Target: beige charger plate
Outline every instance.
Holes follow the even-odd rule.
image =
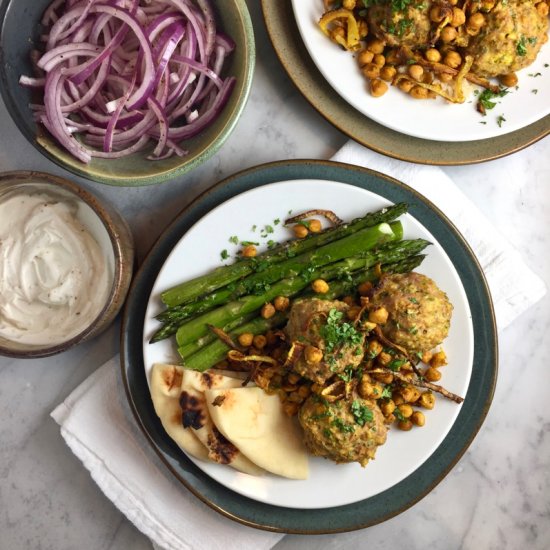
[[[478,163],[499,158],[523,149],[550,134],[550,115],[520,130],[496,138],[465,142],[446,142],[426,140],[409,136],[387,128],[366,117],[343,100],[318,71],[303,43],[295,21],[291,0],[261,0],[263,13],[269,36],[279,59],[289,76],[301,93],[320,114],[342,132],[359,143],[377,152],[401,160],[423,164],[440,165],[461,165]]]

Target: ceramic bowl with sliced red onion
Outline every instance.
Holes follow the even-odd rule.
[[[12,0],[1,4],[0,59],[0,82],[3,98],[10,114],[24,135],[44,154],[58,164],[78,175],[107,184],[132,186],[158,183],[184,174],[217,152],[234,128],[247,100],[251,85],[255,55],[253,30],[245,0],[34,0]]]

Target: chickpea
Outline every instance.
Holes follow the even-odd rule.
[[[381,54],[384,52],[385,46],[385,42],[377,38],[373,38],[368,41],[367,45],[367,49],[373,53],[374,54]]]
[[[429,16],[431,21],[435,23],[439,23],[444,19],[445,15],[445,14],[440,6],[436,5],[430,9]]]
[[[398,86],[399,89],[406,93],[409,93],[414,86],[414,82],[404,79],[399,81]]]
[[[392,397],[393,400],[395,405],[398,406],[404,403],[403,397],[399,394],[394,394]]]
[[[367,64],[362,68],[362,72],[365,77],[369,79],[374,79],[379,77],[380,71],[380,67],[374,63],[373,64],[372,62]]]
[[[430,367],[424,372],[424,376],[428,381],[432,382],[436,382],[440,380],[441,379],[441,375],[440,371],[432,367]]]
[[[310,395],[311,391],[310,387],[307,385],[301,385],[298,389],[298,394],[304,399],[308,397]]]
[[[371,290],[372,290],[373,286],[372,282],[368,281],[361,283],[357,288],[357,290],[361,296],[367,296]]]
[[[384,55],[380,54],[375,54],[373,58],[373,63],[380,67],[381,68],[385,65],[386,61]]]
[[[387,424],[393,424],[391,423],[395,422],[396,418],[394,414],[390,414],[384,417],[384,422]]]
[[[424,414],[420,411],[416,411],[411,415],[410,419],[413,424],[417,426],[421,427],[425,425],[425,418]]]
[[[394,401],[390,399],[390,400],[382,402],[380,405],[380,409],[382,413],[384,416],[388,416],[394,412],[396,408]]]
[[[469,17],[467,24],[468,29],[477,30],[481,29],[485,24],[486,20],[484,14],[480,12],[476,12]]]
[[[342,5],[342,7],[350,11],[354,9],[356,5],[356,0],[343,0]]]
[[[262,306],[261,311],[260,313],[262,318],[267,319],[268,319],[274,316],[276,311],[274,306],[270,303],[267,303]]]
[[[428,364],[432,358],[433,356],[433,352],[431,351],[427,351],[422,354],[421,361],[426,364]]]
[[[355,300],[354,300],[353,296],[348,295],[348,296],[343,297],[342,300],[345,303],[349,306],[351,306],[355,304]]]
[[[238,342],[241,346],[245,347],[249,347],[252,345],[254,336],[252,333],[245,332],[245,333],[240,334],[238,337]]]
[[[455,40],[458,34],[455,28],[450,26],[445,26],[442,30],[440,34],[440,39],[445,43],[449,43]]]
[[[315,279],[317,280],[313,281],[311,287],[314,292],[320,294],[326,294],[329,290],[329,286],[327,282],[325,280],[321,279]]]
[[[412,407],[410,404],[406,403],[402,403],[397,407],[401,414],[404,418],[410,418],[414,412]]]
[[[273,303],[274,307],[277,311],[286,311],[290,305],[290,301],[288,297],[282,296],[278,296],[274,299]]]
[[[392,383],[394,378],[393,374],[384,372],[382,373],[375,373],[372,375],[375,380],[379,382],[381,382],[385,384],[390,384]]]
[[[408,419],[397,422],[399,423],[397,424],[398,428],[403,431],[409,431],[411,430],[413,426],[412,422]]]
[[[380,365],[384,366],[390,363],[392,359],[391,355],[383,351],[378,355],[377,360]]]
[[[374,56],[373,52],[370,51],[365,49],[361,51],[358,55],[357,60],[360,67],[363,67],[373,61]]]
[[[257,253],[257,250],[255,246],[251,244],[244,247],[241,252],[242,256],[243,257],[248,258],[255,257]]]
[[[361,312],[361,307],[357,306],[352,306],[347,310],[346,314],[348,318],[348,319],[353,321],[357,319],[358,316]]]
[[[296,238],[303,238],[307,236],[309,232],[307,227],[301,224],[296,224],[298,225],[293,226],[293,231]]]
[[[383,350],[383,345],[377,340],[372,340],[368,342],[367,350],[367,354],[369,358],[374,358],[378,356]]]
[[[300,404],[295,402],[290,401],[286,401],[282,404],[282,408],[285,414],[289,416],[294,416],[297,414],[300,407]]]
[[[548,15],[549,11],[549,7],[547,3],[545,2],[538,2],[540,3],[536,4],[536,9],[538,13],[541,17],[545,17]]]
[[[368,317],[369,321],[375,323],[380,324],[384,324],[387,322],[389,314],[387,310],[383,306],[376,309],[371,311],[370,310]]]
[[[516,74],[514,73],[507,73],[509,74],[502,75],[498,78],[503,86],[508,87],[513,87],[517,85],[518,83],[518,78]]]
[[[427,89],[420,86],[415,86],[410,90],[409,95],[415,99],[427,99],[428,97],[428,91]]]
[[[429,48],[425,53],[425,56],[428,61],[433,63],[437,63],[441,61],[441,54],[437,49],[433,48]]]
[[[454,27],[458,27],[464,24],[466,20],[465,12],[461,9],[456,7],[453,7],[453,11],[452,18],[450,24]]]
[[[400,391],[401,396],[402,396],[404,401],[407,402],[413,402],[416,400],[415,397],[418,398],[414,390],[416,390],[411,386],[407,386]]]
[[[362,398],[367,399],[375,395],[375,386],[369,381],[362,378],[357,390],[359,394]]]
[[[380,78],[385,81],[390,82],[392,81],[395,76],[397,72],[395,67],[390,65],[386,65],[380,69]]]
[[[439,75],[439,80],[444,83],[447,83],[453,80],[453,74],[443,73]]]
[[[319,233],[322,229],[322,225],[320,221],[316,219],[311,219],[313,220],[309,220],[308,227],[309,225],[309,231],[312,233]]]
[[[462,61],[462,59],[459,53],[454,51],[449,51],[445,56],[443,60],[444,64],[452,68],[457,68],[461,65]]]
[[[316,364],[322,361],[323,357],[323,351],[318,348],[311,345],[307,345],[304,351],[305,359],[308,364]]]
[[[446,365],[447,364],[447,360],[445,352],[441,350],[435,353],[434,353],[432,357],[429,362],[430,366],[434,368],[439,368]]]
[[[372,79],[370,85],[371,91],[371,95],[374,97],[380,97],[385,94],[388,90],[388,85],[383,80],[377,79]]]
[[[417,81],[421,81],[424,73],[424,70],[422,66],[417,64],[413,64],[408,67],[408,73],[411,77],[412,78]]]
[[[362,20],[359,21],[359,35],[361,39],[365,38],[368,34],[369,30],[367,21],[366,21],[362,19]]]
[[[261,350],[262,349],[266,346],[267,342],[266,336],[262,335],[256,335],[253,339],[253,345],[257,348]]]
[[[419,398],[417,403],[424,408],[430,410],[434,408],[435,404],[435,397],[433,393],[429,391],[422,393]]]

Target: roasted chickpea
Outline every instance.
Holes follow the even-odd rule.
[[[383,350],[383,345],[377,340],[370,340],[367,346],[367,356],[372,359],[378,356]]]
[[[357,319],[358,316],[361,312],[361,307],[354,305],[347,310],[346,315],[348,319],[353,321]]]
[[[329,290],[329,286],[327,282],[325,280],[321,279],[317,279],[312,283],[311,287],[314,292],[320,294],[326,294]]]
[[[300,407],[300,404],[296,402],[286,400],[282,405],[282,408],[285,414],[289,416],[294,416],[297,414]]]
[[[457,32],[455,28],[450,26],[445,26],[442,30],[440,34],[440,38],[442,42],[447,43],[449,43],[455,40],[457,36]]]
[[[395,405],[398,406],[404,403],[403,397],[399,394],[394,394],[392,397],[393,400]]]
[[[380,67],[374,63],[372,62],[367,64],[362,68],[362,72],[365,77],[369,79],[374,79],[379,77],[380,71]]]
[[[386,65],[380,69],[380,78],[385,81],[390,82],[392,81],[395,76],[397,72],[396,68],[390,65]]]
[[[435,23],[439,23],[445,18],[445,14],[441,7],[442,6],[435,5],[431,7],[429,14],[430,20]]]
[[[308,397],[310,395],[311,391],[310,387],[309,386],[304,384],[305,385],[301,385],[298,389],[298,394],[304,399]]]
[[[413,86],[408,94],[415,99],[427,99],[428,97],[428,91],[427,89],[420,86]]]
[[[514,73],[507,73],[509,74],[499,76],[499,79],[502,85],[506,87],[513,87],[517,85],[518,83],[518,78],[516,74]]]
[[[372,62],[374,57],[374,53],[370,51],[365,49],[360,52],[357,57],[357,60],[360,67],[364,67],[366,65]]]
[[[390,400],[384,401],[380,404],[380,409],[382,413],[384,416],[388,416],[394,412],[396,408],[396,406],[393,400],[389,399]]]
[[[307,236],[309,232],[307,227],[301,224],[295,224],[297,225],[293,226],[293,231],[296,238],[303,238]]]
[[[383,306],[369,312],[368,319],[371,322],[379,324],[384,324],[387,322],[389,314],[387,310]]]
[[[441,54],[437,49],[433,48],[428,48],[425,53],[425,57],[429,62],[433,63],[437,63],[441,61]]]
[[[417,81],[421,81],[424,74],[424,70],[422,66],[417,64],[413,64],[408,67],[408,73],[411,77],[412,78]]]
[[[369,30],[367,21],[366,21],[362,19],[362,20],[359,21],[359,26],[358,24],[359,30],[359,35],[361,39],[365,38],[368,34]]]
[[[412,406],[407,403],[403,403],[398,405],[398,407],[397,407],[401,414],[404,418],[410,418],[414,412]]]
[[[251,333],[246,332],[241,334],[238,337],[238,342],[241,346],[246,347],[247,347],[251,346],[253,342],[254,337],[255,336]]]
[[[381,54],[384,52],[385,46],[385,42],[377,38],[371,38],[367,43],[367,49],[373,53],[374,54]]]
[[[399,50],[395,49],[390,49],[392,50],[386,50],[384,54],[386,59],[386,64],[392,65],[396,65],[399,64],[400,57],[399,54]]]
[[[308,227],[310,232],[313,233],[318,233],[322,230],[322,226],[321,222],[317,219],[311,219],[313,220],[309,220]]]
[[[357,288],[357,290],[362,297],[367,296],[371,290],[372,290],[373,286],[372,282],[368,281],[361,283]]]
[[[370,85],[370,89],[372,97],[380,97],[385,94],[388,90],[388,85],[382,80],[377,78],[371,80]]]
[[[290,384],[297,384],[297,383],[300,379],[301,378],[299,374],[292,372],[290,372],[286,377],[287,382]]]
[[[290,305],[290,301],[288,297],[282,296],[278,296],[274,299],[273,304],[274,306],[277,311],[286,311]]]
[[[253,339],[253,345],[260,350],[264,348],[267,344],[267,340],[265,336],[263,335],[255,335]]]
[[[411,430],[413,426],[412,422],[408,419],[404,420],[399,421],[397,425],[400,430],[405,431],[409,431]]]
[[[349,306],[354,305],[355,303],[354,297],[349,295],[344,297],[341,300]]]
[[[373,58],[373,63],[380,67],[381,68],[385,65],[386,61],[384,55],[380,54],[375,54]]]
[[[468,29],[478,30],[485,25],[486,20],[484,14],[480,12],[476,12],[469,17],[467,24]]]
[[[265,319],[268,319],[274,316],[276,311],[274,306],[270,303],[266,303],[261,309],[261,317]]]
[[[408,94],[411,90],[415,85],[413,81],[404,79],[398,82],[398,88],[402,90],[404,92]]]
[[[431,351],[427,351],[423,353],[421,359],[422,362],[428,364],[433,356],[433,352]]]
[[[308,364],[316,364],[322,361],[323,357],[323,351],[318,348],[309,344],[305,349],[304,352],[305,359]]]
[[[545,2],[538,2],[540,3],[536,4],[536,9],[539,15],[543,17],[547,16],[549,12],[549,7],[547,3]]]
[[[362,378],[357,390],[360,396],[365,399],[372,398],[375,394],[375,386],[369,381]]]
[[[441,82],[446,83],[451,82],[453,79],[453,75],[448,73],[441,73],[438,78]]]
[[[407,387],[400,389],[400,393],[403,398],[404,402],[413,402],[416,400],[415,397],[418,398],[415,391],[414,387],[410,386],[405,386]]]
[[[356,5],[356,0],[343,0],[342,5],[342,7],[350,11],[354,9]]]
[[[379,354],[377,358],[377,362],[381,365],[384,366],[390,363],[392,359],[391,355],[383,351]]]
[[[448,51],[443,60],[444,64],[452,68],[457,68],[461,65],[462,61],[462,59],[459,53],[455,51]]]
[[[445,352],[441,350],[435,353],[434,353],[432,357],[429,362],[430,366],[434,368],[439,368],[446,365],[447,363],[447,358]]]
[[[257,250],[255,246],[251,244],[244,247],[241,252],[242,256],[246,258],[255,257],[257,253]]]
[[[393,374],[384,372],[380,372],[382,373],[373,373],[372,377],[377,381],[386,384],[390,384],[392,383],[394,378]]]
[[[425,425],[425,418],[424,414],[420,411],[416,411],[411,415],[410,419],[413,424],[417,426],[421,427]]]
[[[435,397],[433,393],[429,391],[426,391],[420,395],[420,397],[417,402],[418,404],[424,408],[429,409],[433,409],[435,405]]]
[[[432,367],[430,367],[424,372],[424,376],[428,381],[432,382],[436,382],[440,380],[441,379],[441,375],[440,371]]]
[[[461,9],[456,7],[453,7],[453,11],[452,18],[450,24],[454,27],[458,27],[464,24],[466,20],[465,12]]]

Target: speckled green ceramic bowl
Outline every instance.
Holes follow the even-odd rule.
[[[0,0],[0,16],[2,23],[0,34],[0,89],[7,108],[16,124],[28,140],[44,155],[59,165],[75,174],[97,182],[121,186],[135,186],[155,184],[180,176],[194,168],[217,152],[233,130],[245,106],[251,86],[255,57],[255,48],[253,30],[245,0],[212,0],[218,19],[218,26],[236,42],[236,48],[229,58],[223,74],[236,76],[237,82],[229,101],[218,118],[202,134],[181,143],[190,153],[184,157],[175,156],[166,160],[152,161],[146,159],[148,151],[134,154],[128,157],[114,160],[94,159],[87,166],[77,160],[60,147],[47,131],[35,123],[28,105],[31,101],[31,92],[17,84],[21,74],[33,75],[28,53],[41,32],[39,22],[43,12],[52,0],[36,0],[32,2],[17,0]]]

